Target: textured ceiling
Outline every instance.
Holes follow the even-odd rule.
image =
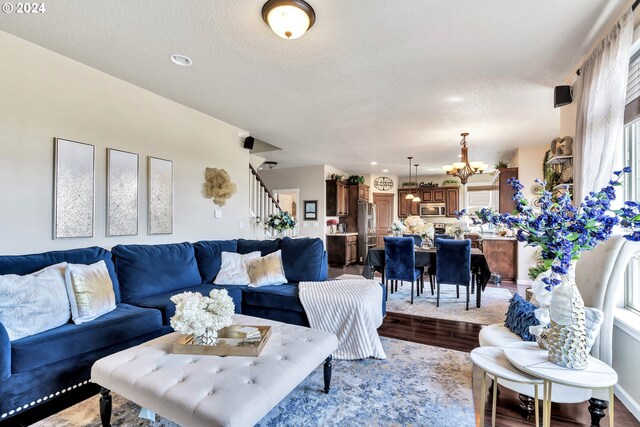
[[[562,83],[589,48],[603,24],[630,3],[620,0],[434,0],[308,0],[316,10],[317,22],[305,36],[292,42],[278,38],[263,22],[260,14],[263,0],[209,0],[187,1],[165,0],[58,0],[47,3],[44,15],[0,15],[0,29],[237,126],[283,150],[263,154],[283,167],[326,163],[350,172],[369,173],[386,169],[402,174],[407,170],[406,156],[413,155],[423,175],[456,158],[460,131],[468,131],[470,158],[492,163],[511,154],[515,146],[550,142],[559,130],[559,110],[552,108],[553,86]],[[178,67],[168,60],[172,53],[188,55],[195,64],[189,68]]]

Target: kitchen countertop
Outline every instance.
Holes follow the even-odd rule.
[[[486,233],[486,231],[483,235],[479,235],[479,239],[482,240],[518,240],[513,236],[509,237],[505,236],[500,236],[499,234],[495,233]]]
[[[358,233],[356,232],[347,232],[345,233],[332,233],[334,234],[327,233],[326,236],[349,236],[358,235]]]

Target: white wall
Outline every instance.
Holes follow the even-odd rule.
[[[397,175],[387,174],[375,174],[373,173],[371,174],[364,175],[365,180],[365,184],[370,187],[369,192],[369,201],[373,203],[373,193],[386,193],[394,195],[393,210],[393,218],[398,218],[398,203],[397,194],[399,182],[399,178]],[[382,176],[390,178],[393,182],[393,187],[388,190],[379,190],[374,187],[374,183],[375,179]]]
[[[121,243],[161,243],[252,236],[248,212],[249,152],[241,147],[239,136],[241,130],[218,120],[8,34],[0,31],[0,49],[3,59],[0,63],[0,237],[0,254],[18,254],[95,245],[109,247]],[[96,148],[96,201],[94,238],[52,240],[53,137],[59,137],[94,144]],[[139,207],[139,236],[105,238],[106,150],[108,146],[140,154]],[[174,234],[147,236],[146,181],[146,157],[150,155],[172,160],[174,167]],[[205,167],[226,168],[239,189],[223,208],[218,208],[201,194]],[[214,220],[214,209],[222,209],[222,218]]]
[[[291,189],[296,188],[300,189],[299,198],[300,225],[298,231],[299,236],[325,238],[326,231],[325,206],[325,165],[316,165],[316,166],[289,168],[276,168],[272,170],[265,170],[259,171],[259,175],[270,190],[275,189]],[[318,200],[318,221],[304,220],[304,200]]]
[[[518,167],[518,178],[524,186],[523,193],[527,200],[531,200],[536,197],[530,190],[536,179],[543,179],[542,165],[546,151],[549,150],[550,140],[548,144],[543,144],[518,148],[510,161],[510,167]],[[518,275],[517,279],[519,284],[527,284],[531,281],[528,276],[528,269],[535,264],[535,255],[536,249],[532,247],[526,247],[524,243],[519,243],[518,252]]]

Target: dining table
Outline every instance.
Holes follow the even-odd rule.
[[[471,273],[476,286],[476,305],[479,309],[481,305],[481,291],[484,291],[491,277],[491,270],[484,255],[480,249],[476,248],[471,248]],[[384,278],[385,256],[385,247],[374,247],[369,249],[365,261],[362,275],[367,278],[372,279],[375,272],[381,272]],[[424,248],[415,246],[415,268],[426,268],[436,265],[436,248]]]

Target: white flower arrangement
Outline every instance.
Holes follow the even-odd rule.
[[[426,223],[422,229],[421,229],[419,234],[420,234],[422,238],[428,238],[432,240],[433,240],[435,235],[435,231],[433,223]]]
[[[455,238],[456,239],[463,239],[465,231],[465,229],[464,224],[460,221],[458,221],[452,225],[449,234]]]
[[[404,223],[407,229],[410,234],[421,234],[422,230],[425,228],[425,224],[421,217],[417,216],[409,216],[405,219]]]
[[[397,219],[395,220],[394,220],[390,227],[390,230],[395,233],[402,233],[406,228],[404,224],[401,220]]]
[[[177,332],[185,334],[193,334],[195,338],[231,325],[235,306],[232,299],[228,294],[227,290],[217,290],[215,289],[210,292],[209,297],[204,296],[198,292],[186,292],[172,296],[170,300],[176,304],[176,310],[175,315],[171,317],[170,324]]]

